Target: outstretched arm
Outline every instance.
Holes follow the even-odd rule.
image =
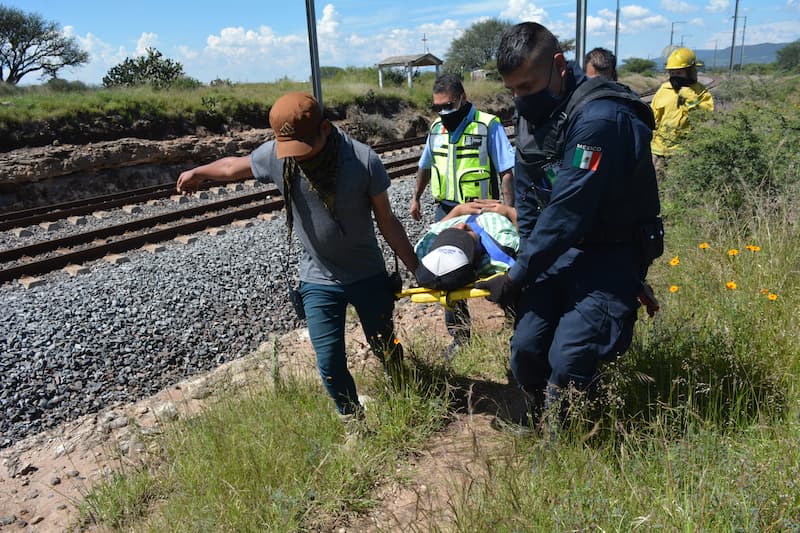
[[[226,181],[235,181],[254,176],[253,175],[250,164],[249,156],[242,156],[240,157],[226,157],[205,165],[199,166],[181,173],[178,179],[176,186],[177,191],[186,194],[190,194],[196,191],[202,183],[209,180]]]
[[[400,222],[393,213],[389,199],[388,190],[371,197],[372,208],[374,213],[379,230],[391,248],[403,262],[410,272],[414,273],[418,265],[418,259],[410,243],[404,228]]]

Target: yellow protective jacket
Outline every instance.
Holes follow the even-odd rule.
[[[651,144],[651,150],[653,154],[661,156],[669,155],[676,150],[681,136],[690,129],[689,114],[693,109],[705,109],[712,112],[714,107],[712,94],[701,83],[697,82],[688,87],[683,87],[676,92],[668,81],[662,84],[654,96],[651,105],[654,115],[656,126]]]
[[[489,152],[489,126],[494,121],[499,121],[498,117],[476,110],[474,120],[467,125],[457,143],[450,144],[449,135],[439,118],[431,126],[429,139],[433,162],[431,170],[431,189],[433,197],[438,201],[445,200],[461,203],[476,199],[499,199],[498,171],[493,168]]]

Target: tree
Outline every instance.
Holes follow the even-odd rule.
[[[794,42],[777,51],[777,58],[776,63],[780,69],[791,71],[800,69],[800,39]]]
[[[484,67],[488,63],[495,59],[501,33],[507,28],[511,26],[511,23],[492,18],[472,24],[461,36],[453,40],[445,56],[444,71],[458,73]]]
[[[620,73],[633,73],[644,74],[648,72],[652,72],[656,67],[656,63],[651,60],[639,58],[630,58],[623,60],[622,66],[618,69]]]
[[[102,80],[103,86],[108,87],[151,85],[157,88],[167,88],[184,77],[183,68],[181,64],[170,59],[164,59],[161,52],[153,48],[148,48],[145,56],[140,56],[134,59],[127,58],[121,63],[111,68]]]
[[[20,10],[0,5],[0,80],[15,86],[27,73],[40,72],[54,78],[61,69],[87,63],[89,59],[88,53],[81,50],[75,38],[63,35],[58,23],[46,21],[39,14],[27,14]]]

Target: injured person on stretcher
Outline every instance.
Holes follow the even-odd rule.
[[[420,287],[402,290],[397,297],[409,297],[416,302],[437,302],[447,307],[456,300],[487,295],[487,291],[471,288],[474,282],[508,270],[514,263],[520,244],[516,223],[516,209],[495,200],[477,200],[456,206],[441,220],[431,225],[428,231],[414,248],[420,262],[415,274]]]

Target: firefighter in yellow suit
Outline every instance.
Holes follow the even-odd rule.
[[[683,47],[675,49],[669,56],[666,64],[669,80],[663,83],[655,94],[651,103],[656,125],[651,144],[651,149],[657,169],[663,165],[663,158],[672,154],[679,146],[680,137],[690,128],[689,114],[697,109],[704,109],[712,112],[714,108],[713,97],[706,87],[697,81],[697,67],[702,66],[691,49]]]

